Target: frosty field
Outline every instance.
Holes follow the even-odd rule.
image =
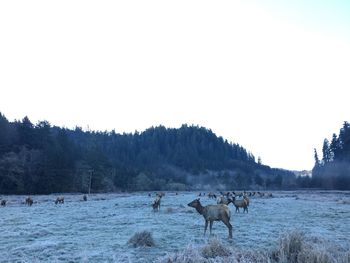
[[[173,192],[166,192],[162,200],[160,212],[153,212],[151,206],[154,196],[150,197],[145,192],[128,194],[102,194],[90,195],[87,202],[82,202],[82,195],[65,194],[65,204],[55,206],[56,195],[32,196],[35,202],[31,208],[22,204],[26,196],[0,196],[3,199],[8,199],[7,207],[0,207],[0,262],[153,262],[164,256],[184,249],[190,244],[197,246],[203,245],[209,239],[209,232],[203,238],[204,218],[186,204],[198,197],[198,192],[181,192],[177,195]],[[222,222],[214,222],[213,235],[229,246],[240,248],[248,247],[255,250],[267,250],[274,246],[281,234],[296,229],[313,236],[319,236],[346,248],[350,248],[350,192],[328,191],[299,191],[297,192],[273,192],[274,198],[251,198],[248,214],[235,212],[235,208],[230,203],[231,221],[233,228],[233,240],[229,242],[227,229]],[[148,248],[134,248],[126,243],[133,234],[145,230],[152,232],[156,246]],[[200,199],[203,205],[214,204],[216,201],[205,196]]]

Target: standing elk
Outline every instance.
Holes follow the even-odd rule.
[[[232,202],[233,204],[233,200],[229,197],[221,196],[217,198],[217,204],[223,204],[228,205]]]
[[[25,200],[25,204],[29,206],[32,206],[33,202],[33,199],[31,197],[27,197]]]
[[[236,200],[234,196],[233,201],[234,202],[232,202],[236,209],[236,212],[239,212],[239,208],[243,208],[244,209],[243,212],[247,211],[246,212],[248,213],[249,200],[248,197],[244,196],[242,200]]]
[[[6,200],[1,200],[1,201],[0,205],[5,207],[7,202]]]
[[[189,203],[188,206],[195,208],[197,212],[203,216],[205,220],[205,225],[204,236],[206,233],[209,222],[210,224],[210,235],[212,232],[212,228],[214,220],[215,221],[221,221],[228,227],[229,233],[229,237],[231,240],[232,236],[232,226],[230,223],[230,211],[227,205],[222,204],[212,205],[202,206],[200,202],[200,199],[198,198]]]
[[[161,199],[163,195],[159,195],[157,194],[155,199],[152,204],[153,210],[154,211],[159,211],[160,209],[160,207]]]

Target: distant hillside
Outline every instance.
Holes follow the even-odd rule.
[[[118,134],[114,132],[106,132],[84,131],[78,127],[73,130],[52,126],[46,121],[41,121],[34,126],[26,116],[22,121],[10,122],[0,113],[0,194],[25,194],[63,192],[87,192],[91,181],[91,192],[114,191],[155,190],[218,189],[238,189],[291,188],[296,187],[296,177],[292,172],[279,169],[274,169],[256,162],[255,157],[239,144],[231,143],[216,135],[210,130],[202,127],[185,125],[177,129],[166,128],[162,126],[150,128],[141,133],[137,132],[133,134]]]

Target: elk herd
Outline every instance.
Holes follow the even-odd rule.
[[[212,228],[214,221],[220,221],[224,223],[227,227],[229,232],[229,238],[232,239],[232,226],[230,222],[231,214],[229,207],[229,204],[232,203],[235,208],[236,213],[240,211],[239,209],[242,208],[244,212],[248,213],[248,209],[250,202],[250,197],[273,197],[272,193],[254,192],[245,192],[220,192],[221,195],[210,192],[207,194],[208,198],[216,200],[216,204],[212,204],[204,206],[200,203],[200,198],[194,199],[192,202],[188,203],[188,206],[196,209],[197,212],[204,217],[205,223],[204,234],[205,236],[209,223],[210,229],[210,235],[212,232]],[[152,204],[153,210],[155,212],[160,210],[160,206],[161,200],[165,193],[156,193],[155,198]],[[206,195],[205,193],[200,193],[197,195],[201,197]],[[149,194],[149,198],[153,195]]]
[[[212,232],[212,228],[214,221],[220,221],[224,223],[227,227],[229,232],[229,238],[232,238],[232,226],[230,222],[231,214],[229,207],[231,203],[235,208],[236,213],[240,212],[240,208],[242,208],[244,212],[248,213],[248,209],[250,202],[250,198],[263,197],[269,198],[274,196],[270,193],[256,192],[236,192],[232,192],[220,192],[220,194],[216,194],[212,192],[207,193],[199,193],[198,197],[204,197],[206,196],[210,199],[214,199],[216,203],[203,206],[200,201],[200,198],[196,198],[188,204],[188,206],[194,208],[199,214],[203,216],[205,221],[204,234],[205,235],[209,223],[210,229],[210,235]],[[154,212],[159,212],[162,199],[166,194],[162,192],[157,192],[153,201],[151,205]],[[24,200],[24,204],[28,206],[32,206],[34,202],[33,198],[29,196]],[[56,205],[60,204],[64,204],[64,196],[58,196],[54,202]],[[8,203],[8,201],[0,198],[0,206],[5,207]],[[81,202],[82,201],[87,201],[87,195],[83,195]],[[152,198],[152,194],[149,193],[148,196]],[[175,193],[176,197],[179,193]]]
[[[34,203],[33,197],[29,196],[23,200],[25,201],[21,203],[25,205],[28,206],[32,206]],[[56,205],[59,204],[64,204],[64,196],[58,196],[54,202]],[[0,206],[5,207],[9,203],[8,200],[2,199],[0,197]],[[87,201],[87,196],[85,195],[83,195],[82,201]]]

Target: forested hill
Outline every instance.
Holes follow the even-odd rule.
[[[137,132],[133,134],[118,134],[114,132],[105,132],[83,131],[80,127],[73,130],[52,126],[46,121],[41,121],[34,126],[26,116],[22,121],[10,122],[0,113],[0,194],[24,194],[70,192],[87,192],[91,181],[91,192],[98,192],[104,191],[161,190],[210,189],[257,188],[286,188],[295,186],[295,177],[293,173],[283,170],[275,169],[256,163],[254,156],[238,144],[233,144],[215,135],[212,131],[202,127],[185,125],[177,129],[166,128],[162,126],[150,128],[141,133]]]
[[[339,130],[339,135],[333,134],[331,141],[324,139],[322,150],[322,159],[319,158],[317,153],[315,149],[315,165],[312,172],[312,186],[321,188],[330,189],[350,190],[350,125],[348,122],[344,122],[343,127]]]

